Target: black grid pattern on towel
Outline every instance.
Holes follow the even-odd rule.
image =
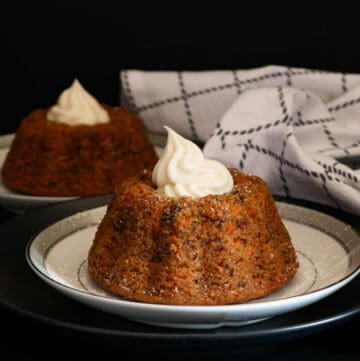
[[[232,71],[234,78],[234,82],[227,82],[219,85],[207,87],[195,91],[187,92],[183,88],[180,92],[179,95],[154,101],[148,104],[140,105],[136,104],[128,78],[128,71],[122,71],[122,84],[125,97],[129,100],[130,105],[133,111],[138,114],[150,110],[173,103],[183,101],[185,96],[187,101],[191,98],[235,88],[238,93],[240,88],[242,90],[247,88],[250,86],[254,86],[259,82],[270,79],[277,79],[283,77],[285,80],[283,85],[294,86],[294,77],[305,76],[313,74],[331,74],[339,76],[342,90],[345,92],[347,89],[347,74],[343,73],[343,74],[326,71],[309,69],[299,69],[288,67],[283,70],[276,71],[244,79],[239,79],[237,75],[236,71]],[[329,112],[338,111],[347,107],[360,103],[360,98],[354,98],[343,103],[329,108]]]
[[[279,161],[280,161],[279,170],[280,177],[284,191],[285,196],[290,197],[290,192],[284,172],[283,165],[284,165],[284,161],[283,161],[288,138],[292,136],[293,135],[292,131],[285,136],[283,142],[281,154]]]
[[[347,84],[347,77],[345,73],[342,73],[341,76],[341,88],[344,93],[346,93],[348,91]]]
[[[285,154],[288,140],[294,134],[291,132],[286,133],[284,137],[280,154],[278,154],[271,150],[259,145],[255,145],[251,136],[260,131],[266,130],[271,127],[282,126],[287,127],[290,123],[295,127],[307,126],[316,124],[321,126],[332,148],[340,149],[348,153],[346,149],[339,146],[332,134],[330,128],[326,125],[336,121],[335,117],[330,117],[314,119],[303,119],[303,115],[300,111],[296,113],[296,119],[295,121],[289,116],[286,103],[284,99],[284,87],[278,87],[278,97],[279,105],[283,118],[256,127],[245,129],[223,129],[221,123],[218,123],[212,135],[214,137],[220,137],[221,147],[224,150],[227,146],[226,140],[229,136],[248,135],[250,136],[246,141],[237,145],[242,148],[239,158],[239,168],[245,170],[245,164],[249,156],[249,152],[255,151],[268,156],[278,162],[278,172],[284,195],[291,198],[291,188],[288,183],[286,172],[287,167],[300,172],[303,176],[315,179],[319,182],[319,186],[323,189],[323,193],[328,199],[328,203],[342,210],[342,204],[332,192],[328,182],[344,183],[344,178],[332,175],[337,171],[338,175],[341,172],[329,168],[329,166],[322,165],[324,171],[320,172],[306,169],[299,164],[286,158]],[[357,177],[352,175],[351,173],[347,173],[347,178],[357,183]]]
[[[327,109],[331,112],[336,112],[342,110],[351,106],[352,106],[356,105],[360,103],[360,97],[357,97],[339,104],[330,107]]]
[[[282,119],[278,119],[273,122],[269,122],[264,125],[260,125],[255,128],[242,129],[224,130],[222,129],[220,124],[218,123],[217,130],[212,136],[221,136],[220,141],[221,139],[221,145],[222,149],[226,149],[226,138],[227,136],[250,135],[260,131],[269,129],[271,127],[276,127],[280,125],[289,123],[293,118],[289,116],[287,107],[284,98],[284,94],[283,87],[278,87],[278,99],[281,110],[283,117]],[[326,121],[325,119],[321,120],[309,120],[304,123],[311,124],[317,122]]]
[[[329,128],[326,124],[322,124],[323,130],[324,128],[324,133],[325,133],[328,139],[330,144],[332,145],[333,149],[338,149],[344,151],[345,154],[349,154],[349,152],[346,148],[342,148],[340,147],[332,134],[331,130]]]
[[[242,93],[241,84],[237,74],[236,70],[234,70],[233,69],[232,74],[234,78],[234,83],[236,90],[237,95],[240,95]]]
[[[280,112],[277,119],[270,119],[266,123],[246,128],[243,123],[230,125],[230,129],[224,126],[219,118],[209,138],[218,138],[221,150],[227,150],[238,146],[238,167],[244,171],[247,167],[247,161],[250,157],[250,152],[256,152],[275,161],[277,165],[277,173],[280,179],[284,195],[291,196],[292,189],[287,177],[296,173],[305,180],[309,178],[323,190],[323,196],[327,198],[329,204],[342,209],[342,199],[338,196],[334,185],[341,183],[358,188],[360,178],[353,172],[345,170],[334,162],[330,164],[314,159],[318,167],[314,166],[307,169],[300,160],[290,159],[288,153],[289,141],[294,134],[289,126],[296,128],[316,125],[323,133],[330,147],[323,149],[318,153],[337,150],[343,151],[345,156],[349,155],[351,150],[360,147],[360,140],[346,145],[335,138],[333,131],[333,125],[336,121],[337,113],[360,105],[360,96],[344,98],[338,102],[334,101],[328,106],[329,116],[310,118],[304,117],[304,113],[297,111],[292,117],[289,113],[288,106],[284,98],[285,87],[295,86],[300,77],[321,74],[328,74],[338,77],[338,91],[345,95],[349,90],[349,81],[348,74],[286,67],[278,70],[244,78],[243,73],[239,74],[236,70],[231,70],[232,79],[223,83],[191,91],[191,85],[184,81],[184,72],[177,72],[179,94],[168,98],[156,99],[146,104],[139,104],[133,95],[133,91],[126,71],[122,72],[123,92],[133,112],[139,114],[172,104],[178,104],[181,108],[173,108],[177,110],[184,108],[185,118],[189,126],[192,139],[196,142],[200,143],[198,134],[199,124],[191,105],[195,98],[212,94],[233,90],[234,99],[245,90],[260,85],[262,81],[275,80],[283,85],[277,87],[279,107]],[[271,131],[274,127],[284,127],[283,138],[278,140],[277,151],[273,150],[269,145],[255,144],[256,135],[261,132]],[[305,92],[307,99],[312,98],[310,94]],[[287,169],[293,170],[290,174]],[[239,142],[234,144],[239,137]]]
[[[327,174],[327,176],[329,180],[333,180],[337,182],[347,182],[360,183],[359,178],[355,175],[343,169],[338,168],[336,167],[340,164],[338,162],[334,162],[332,165],[321,162],[317,160],[316,162],[323,167]],[[341,177],[342,179],[338,178]]]
[[[177,73],[178,77],[179,87],[180,87],[183,101],[185,114],[191,130],[192,138],[197,142],[199,142],[199,137],[198,137],[190,106],[186,90],[183,76],[183,72],[179,72]]]
[[[128,71],[127,73],[126,71],[121,73],[122,79],[122,84],[124,92],[124,94],[129,104],[131,112],[138,113],[138,108],[135,101],[131,88],[128,76]]]
[[[330,191],[327,186],[327,182],[330,181],[340,183],[344,183],[340,178],[331,176],[328,171],[324,169],[323,172],[311,171],[303,167],[299,164],[289,160],[284,156],[283,152],[279,154],[270,149],[264,147],[253,143],[250,138],[245,144],[240,144],[238,145],[245,148],[240,158],[239,165],[239,169],[244,169],[244,162],[247,158],[247,152],[254,151],[260,153],[273,159],[280,163],[282,167],[288,167],[306,177],[315,179],[320,180],[322,184],[321,186],[324,191],[330,202],[329,203],[341,209],[342,209],[340,204],[334,195]],[[282,170],[282,173],[280,171],[280,176],[282,183],[284,191],[284,195],[290,196],[290,190],[287,183],[286,179],[284,175],[284,170]],[[289,133],[285,136],[284,143],[291,137],[291,133]],[[281,179],[281,173],[283,176]]]

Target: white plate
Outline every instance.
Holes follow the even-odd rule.
[[[152,304],[128,301],[117,297],[105,291],[94,283],[87,272],[87,256],[99,222],[105,214],[106,207],[101,207],[78,213],[57,222],[46,228],[29,242],[26,253],[27,261],[36,274],[55,289],[80,302],[97,309],[140,322],[160,326],[180,328],[213,328],[223,326],[237,326],[254,322],[295,310],[315,302],[335,292],[353,279],[360,272],[360,237],[350,226],[328,215],[309,209],[285,203],[277,202],[280,212],[296,250],[300,266],[296,276],[286,286],[269,296],[246,303],[221,306],[179,306]]]
[[[51,197],[27,195],[10,189],[3,183],[0,176],[0,206],[14,213],[22,213],[46,206],[70,200],[77,197]],[[14,138],[14,134],[9,134],[7,135],[0,136],[0,169],[1,169],[12,142]],[[164,136],[155,134],[148,134],[150,140],[155,146],[155,150],[159,156],[163,150],[165,140]]]

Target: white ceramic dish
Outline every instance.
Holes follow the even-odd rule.
[[[360,236],[348,225],[328,215],[309,209],[285,203],[278,202],[279,209],[285,224],[289,231],[298,256],[300,267],[295,278],[284,287],[271,295],[248,303],[220,306],[178,306],[151,304],[129,301],[115,297],[96,285],[89,276],[87,270],[87,255],[99,222],[106,211],[106,207],[96,208],[75,214],[51,225],[43,230],[29,242],[26,253],[27,261],[35,273],[48,284],[64,294],[84,304],[106,312],[140,322],[165,327],[202,329],[224,326],[237,326],[259,321],[307,306],[335,292],[352,280],[360,271]]]
[[[0,206],[14,213],[22,213],[43,207],[73,199],[77,197],[55,197],[35,196],[23,194],[10,189],[3,183],[0,176]],[[10,134],[6,135],[0,136],[0,170],[4,162],[6,155],[10,147],[14,137],[14,134]],[[154,134],[149,134],[149,139],[155,146],[156,152],[160,155],[163,149],[165,142],[165,136]]]

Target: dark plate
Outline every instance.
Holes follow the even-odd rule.
[[[209,341],[247,341],[263,340],[275,337],[294,337],[307,333],[315,332],[340,323],[360,314],[360,276],[356,278],[341,290],[317,303],[299,310],[250,325],[237,327],[226,327],[209,330],[184,330],[153,327],[131,321],[92,309],[66,297],[56,291],[39,279],[29,267],[25,259],[25,249],[28,242],[33,236],[45,227],[65,217],[77,212],[107,204],[110,196],[101,196],[80,199],[63,203],[14,218],[0,225],[0,304],[29,317],[63,328],[82,331],[88,333],[135,340],[164,341],[179,341],[184,340],[196,342]],[[350,224],[359,231],[360,227],[358,218],[335,210],[303,202],[294,202],[302,206],[314,208],[334,216]],[[282,197],[277,200],[286,201]]]

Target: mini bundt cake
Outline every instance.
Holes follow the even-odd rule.
[[[176,146],[169,144],[169,137],[168,144],[152,175],[148,172],[124,181],[117,188],[108,206],[107,212],[99,226],[88,257],[88,270],[93,279],[104,288],[125,299],[154,303],[185,305],[214,305],[244,302],[270,294],[287,283],[296,273],[298,266],[296,254],[287,231],[279,216],[274,200],[264,181],[256,176],[246,175],[235,169],[226,170],[230,177],[217,182],[212,170],[207,174],[212,186],[216,183],[230,187],[224,193],[218,189],[210,195],[187,194],[197,189],[204,190],[205,186],[197,188],[187,177],[189,168],[180,164],[179,159],[186,159],[187,145]],[[176,178],[185,180],[181,187],[177,183],[177,189],[185,190],[186,195],[174,194],[174,188],[168,194],[159,177],[171,183]],[[169,153],[175,154],[175,162],[187,175],[171,174]],[[192,180],[200,179],[213,165],[208,162]],[[168,165],[166,177],[160,177],[158,173],[165,167],[162,160]],[[187,158],[193,164],[198,165],[197,155]]]
[[[59,104],[49,109],[39,109],[34,111],[21,122],[2,169],[1,175],[4,183],[12,189],[28,194],[42,196],[86,196],[111,193],[116,185],[123,179],[130,177],[142,172],[144,168],[152,169],[158,158],[152,145],[148,139],[141,120],[122,107],[112,107],[99,104],[75,81],[72,87],[66,90],[59,99]]]

